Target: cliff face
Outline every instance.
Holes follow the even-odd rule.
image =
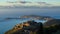
[[[60,23],[60,19],[52,19],[54,20],[50,20],[45,23],[44,22],[44,26],[50,26],[53,25],[51,26],[55,25],[59,25]]]
[[[33,20],[31,21],[29,21],[15,25],[15,27],[12,27],[14,28],[4,33],[7,34],[52,34],[53,32],[53,34],[58,32],[59,30],[60,32],[60,19],[54,19],[52,20],[47,21],[45,24],[43,24],[40,22],[38,23]]]
[[[42,33],[43,30],[41,29],[43,29],[42,24],[43,23],[38,23],[34,21],[29,21],[25,22],[23,24],[19,24],[15,25],[16,26],[12,29],[6,32],[5,34],[35,34]],[[41,31],[41,32],[40,33],[40,31]]]

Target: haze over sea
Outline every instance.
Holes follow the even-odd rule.
[[[50,16],[56,18],[60,18],[60,8],[0,8],[0,18],[3,17],[1,18],[5,17],[3,18],[8,17],[16,17],[24,15],[35,15],[46,16]]]
[[[9,30],[15,26],[17,24],[21,23],[25,21],[27,21],[27,19],[22,20],[20,19],[16,19],[4,20],[4,18],[6,18],[10,17],[17,18],[15,17],[19,18],[19,16],[28,15],[33,15],[46,16],[51,16],[51,17],[60,19],[60,8],[0,8],[0,34],[5,34],[3,33]],[[1,21],[2,20],[4,21]]]

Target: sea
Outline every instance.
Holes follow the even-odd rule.
[[[53,18],[60,19],[60,8],[0,8],[0,34],[3,34],[7,31],[11,29],[17,24],[19,24],[27,21],[31,19],[5,19],[8,18],[20,18],[20,16],[29,15],[34,15],[45,16],[49,16]],[[43,20],[36,20],[34,21],[45,23],[47,21]]]

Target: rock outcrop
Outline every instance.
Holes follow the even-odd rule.
[[[22,24],[23,23],[15,25],[16,26],[12,29],[6,32],[5,34],[39,34],[39,33],[43,34],[43,24],[42,23],[38,23],[34,21],[29,21],[25,22]]]
[[[51,34],[58,33],[60,30],[60,19],[55,19],[47,21],[45,24],[43,24],[40,22],[38,23],[33,20],[31,21],[29,21],[15,25],[15,27],[12,27],[14,28],[4,33],[7,34]],[[59,32],[59,34],[60,34],[60,33]]]

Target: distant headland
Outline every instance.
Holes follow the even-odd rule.
[[[17,18],[9,18],[9,17],[5,19],[27,19],[28,18],[33,19],[44,20],[49,20],[56,19],[49,16],[45,16],[33,15],[23,15],[25,16],[21,16]]]

